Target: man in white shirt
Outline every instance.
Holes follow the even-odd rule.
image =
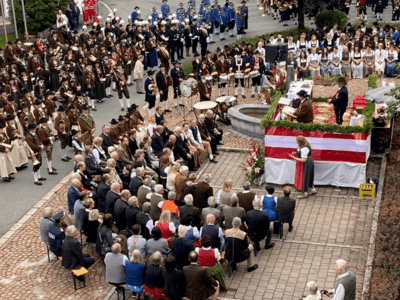
[[[354,274],[348,271],[348,266],[347,261],[342,259],[338,259],[335,264],[335,272],[339,275],[335,289],[331,290],[328,294],[333,294],[332,300],[355,300],[356,290],[356,278]]]

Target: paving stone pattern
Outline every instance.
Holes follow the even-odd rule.
[[[268,250],[262,250],[254,260],[260,267],[252,273],[246,273],[246,264],[241,262],[231,278],[226,277],[228,291],[220,296],[232,299],[299,299],[304,292],[306,283],[311,280],[316,280],[320,288],[333,288],[336,278],[333,268],[336,259],[343,258],[349,261],[351,270],[357,274],[357,299],[360,299],[369,236],[375,200],[361,199],[357,197],[358,190],[348,188],[337,191],[332,187],[318,187],[318,194],[307,199],[298,200],[293,232],[287,233],[287,226],[282,241],[274,234],[275,248]],[[86,281],[86,288],[74,291],[71,273],[61,266],[61,260],[47,262],[46,246],[41,242],[38,229],[42,208],[49,205],[57,208],[67,209],[66,196],[69,180],[65,178],[27,213],[9,232],[0,239],[0,289],[3,299],[105,299],[111,287],[106,283],[104,265],[92,246],[85,246],[84,250],[96,258],[96,263],[89,271]],[[216,192],[226,178],[234,178],[234,189],[238,191],[245,180],[244,172],[241,166],[245,159],[245,154],[238,152],[223,152],[219,157],[219,164],[204,164],[202,173],[209,172],[214,175],[211,184]],[[368,162],[368,176],[378,177],[379,166]],[[264,186],[254,188],[260,197],[264,192]],[[282,196],[282,186],[276,186],[276,196]],[[116,299],[115,293],[110,299]]]

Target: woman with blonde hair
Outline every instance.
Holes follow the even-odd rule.
[[[295,181],[294,185],[300,190],[302,191],[302,195],[297,196],[298,199],[306,198],[317,193],[316,189],[314,187],[314,161],[311,155],[311,145],[303,136],[299,136],[295,139],[298,145],[297,152],[288,155],[296,161]],[[309,188],[312,189],[308,192]]]
[[[101,146],[103,142],[103,138],[98,136],[99,137],[95,137],[93,141],[93,151],[92,153],[97,163],[100,164],[100,163],[105,164],[107,160],[107,156],[105,152],[102,148]]]
[[[225,180],[220,190],[218,191],[217,196],[217,204],[220,205],[229,206],[231,197],[237,194],[232,191],[231,190],[233,186],[233,180],[230,178]]]
[[[166,239],[169,245],[170,245],[172,237],[175,235],[176,229],[175,225],[171,220],[171,213],[169,210],[165,210],[161,213],[159,221],[156,222],[156,227],[160,228],[162,234],[162,238]]]
[[[125,261],[125,270],[126,286],[131,290],[137,294],[137,298],[140,298],[140,296],[143,291],[143,275],[146,264],[143,261],[142,255],[139,250],[135,249],[132,254],[130,260]]]

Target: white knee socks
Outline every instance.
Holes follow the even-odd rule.
[[[119,99],[119,101],[122,109],[123,107],[124,109],[123,99]]]
[[[130,98],[127,98],[126,100],[127,104],[127,108],[129,108],[131,106],[130,102]]]

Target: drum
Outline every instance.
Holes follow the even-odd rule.
[[[208,81],[212,81],[213,80],[213,76],[209,75],[210,76],[206,76],[206,80]]]
[[[237,98],[233,96],[222,96],[224,97],[220,97],[216,98],[216,102],[218,103],[218,106],[221,118],[224,118],[224,114],[227,113],[227,112],[229,108],[234,106],[237,105]]]
[[[186,80],[181,82],[180,85],[180,89],[183,96],[188,97],[189,97],[198,93],[197,85],[197,81],[193,78],[189,78]]]
[[[215,71],[211,73],[211,76],[216,76],[219,74],[217,73],[219,72]]]
[[[193,106],[193,110],[196,117],[197,119],[200,114],[208,112],[206,111],[208,110],[212,110],[214,113],[215,116],[218,111],[218,106],[217,102],[211,101],[200,101],[202,102],[195,103]]]
[[[237,79],[243,79],[244,78],[244,74],[242,73],[235,73],[234,78]]]
[[[244,69],[246,70],[243,72],[248,73],[251,71],[251,68],[246,68],[248,69]]]
[[[253,71],[249,73],[249,75],[252,79],[253,78],[260,76],[260,75],[259,71]]]
[[[227,75],[223,75],[219,76],[219,78],[220,82],[224,83],[228,81],[229,80],[229,76]]]

